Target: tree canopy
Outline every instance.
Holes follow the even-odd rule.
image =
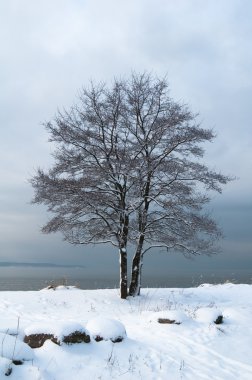
[[[140,293],[142,267],[144,254],[153,248],[182,251],[184,255],[209,254],[214,252],[214,243],[222,235],[214,220],[204,211],[204,207],[209,201],[209,191],[221,192],[221,187],[228,182],[230,178],[214,171],[201,162],[204,154],[202,143],[212,141],[215,137],[212,130],[202,128],[197,121],[197,116],[190,111],[186,105],[176,102],[170,97],[167,80],[154,77],[149,73],[131,75],[129,79],[115,79],[112,86],[91,83],[89,87],[82,89],[78,102],[68,111],[58,112],[55,119],[45,124],[50,136],[50,141],[55,142],[54,165],[49,171],[38,169],[31,181],[35,194],[33,202],[45,204],[52,216],[42,230],[46,233],[60,231],[68,242],[75,244],[100,244],[109,243],[118,248],[120,257],[120,289],[122,298]],[[129,243],[136,248],[132,264],[130,285],[128,290],[127,257],[127,247]]]

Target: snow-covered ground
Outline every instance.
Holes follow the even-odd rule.
[[[0,292],[0,379],[37,380],[139,379],[168,380],[192,379],[251,380],[252,374],[252,285],[235,285],[230,283],[222,285],[203,285],[197,288],[178,289],[144,289],[140,297],[121,300],[117,290],[83,290],[61,287],[55,290]],[[33,349],[23,342],[25,335],[45,332],[58,337],[58,345],[47,339],[42,347]],[[91,341],[87,343],[63,344],[64,336],[78,330],[90,335]],[[216,318],[223,316],[223,323],[215,325]],[[121,342],[112,343],[119,335]],[[95,341],[97,337],[103,336],[103,341]],[[175,323],[161,323],[169,320]]]

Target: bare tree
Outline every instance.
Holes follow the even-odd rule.
[[[55,216],[43,227],[43,232],[47,233],[61,231],[67,241],[76,244],[109,243],[119,248],[120,262],[120,282],[121,298],[127,298],[127,243],[132,244],[135,248],[131,271],[131,282],[129,288],[129,295],[139,295],[141,286],[141,273],[144,254],[154,248],[162,248],[182,251],[186,255],[191,255],[214,252],[214,243],[221,234],[215,222],[203,212],[203,207],[209,201],[208,190],[221,191],[221,185],[227,183],[229,178],[210,170],[200,162],[204,152],[200,144],[214,139],[213,131],[201,128],[197,123],[197,117],[184,106],[169,98],[167,80],[155,78],[148,74],[134,75],[128,80],[115,80],[113,87],[108,89],[105,85],[92,85],[90,89],[83,89],[80,98],[80,104],[72,108],[70,112],[59,113],[55,120],[46,124],[52,140],[56,143],[55,166],[47,173],[39,169],[31,181],[35,191],[34,203],[44,203]]]
[[[72,108],[70,112],[59,113],[55,120],[45,125],[50,134],[50,141],[56,142],[57,148],[54,155],[56,165],[47,173],[39,169],[31,181],[35,191],[34,203],[43,203],[47,205],[49,211],[55,215],[41,230],[45,233],[61,231],[68,242],[75,244],[102,244],[109,243],[119,248],[120,260],[120,282],[121,298],[127,298],[127,246],[129,219],[129,211],[127,203],[128,191],[128,179],[127,174],[130,163],[129,151],[127,146],[128,132],[121,125],[121,116],[124,105],[121,84],[116,82],[112,90],[108,90],[101,84],[95,87],[92,84],[90,89],[83,89],[80,98],[80,104]]]
[[[216,249],[215,242],[222,234],[216,224],[203,210],[204,205],[210,200],[207,194],[210,190],[221,192],[221,185],[226,184],[230,178],[210,170],[199,161],[204,152],[200,144],[214,139],[213,131],[201,128],[197,121],[197,116],[190,112],[187,107],[175,102],[169,97],[167,80],[153,79],[152,75],[144,74],[142,75],[133,75],[125,90],[127,94],[127,124],[138,160],[136,188],[135,190],[140,200],[136,208],[135,222],[135,228],[138,232],[132,266],[131,281],[129,289],[129,295],[139,295],[141,286],[141,273],[144,254],[154,248],[182,251],[184,255],[209,254],[214,253]]]

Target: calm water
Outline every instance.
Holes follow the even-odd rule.
[[[83,289],[112,288],[117,288],[119,281],[117,273],[98,274],[97,277],[85,268],[55,268],[42,267],[38,268],[24,267],[0,267],[0,290],[10,290],[14,291],[19,290],[39,290],[51,284],[60,284],[75,285]],[[252,283],[251,272],[246,269],[231,272],[223,270],[203,274],[199,272],[188,271],[184,270],[173,270],[166,274],[162,273],[154,276],[149,273],[144,273],[142,286],[146,287],[188,287],[197,286],[202,283],[222,283],[226,281],[231,281],[237,283]]]

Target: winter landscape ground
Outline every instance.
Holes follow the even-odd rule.
[[[115,379],[159,379],[178,380],[182,379],[247,380],[252,379],[252,328],[251,324],[252,306],[252,285],[236,285],[228,283],[221,285],[202,285],[196,288],[144,289],[141,296],[124,300],[119,299],[118,290],[83,290],[71,287],[59,287],[55,289],[44,289],[40,291],[26,291],[0,292],[0,379],[38,380]],[[52,333],[58,340],[58,345],[47,339],[40,348],[31,348],[23,342],[26,334]],[[62,337],[77,330],[90,335],[90,343],[65,344]],[[222,324],[215,323],[219,316],[223,317]],[[98,336],[105,338],[98,342],[94,339]],[[113,343],[119,336],[123,341]],[[158,323],[170,320],[175,323]]]

